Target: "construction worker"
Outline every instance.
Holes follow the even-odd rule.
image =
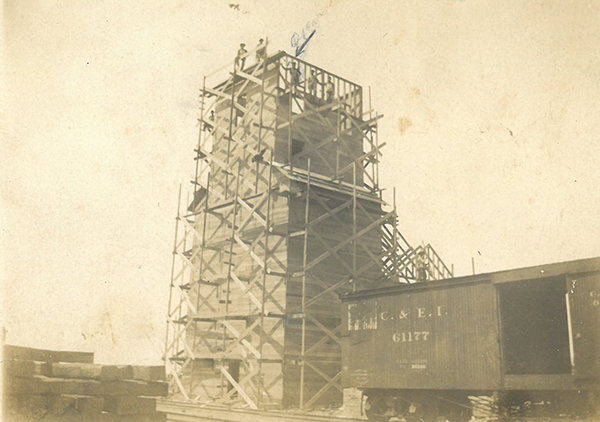
[[[307,80],[307,89],[309,94],[314,96],[316,94],[317,80],[316,73],[315,69],[311,69],[310,73]]]
[[[210,130],[213,128],[215,119],[215,113],[212,109],[208,118],[209,122],[205,121],[204,120],[203,129],[204,131],[209,130]]]
[[[266,58],[266,44],[264,44],[264,39],[261,38],[256,48],[256,62],[258,63]]]
[[[243,70],[245,65],[245,61],[248,54],[248,52],[245,48],[245,43],[241,43],[239,48],[237,54],[235,61],[236,67],[240,66],[239,67],[239,70]]]
[[[333,77],[329,76],[325,87],[326,93],[326,101],[328,101],[328,102],[333,100],[334,92],[334,87],[333,83],[332,78]]]
[[[427,281],[428,277],[428,266],[426,254],[424,249],[419,249],[417,253],[416,260],[417,282]]]
[[[292,61],[290,70],[292,87],[293,88],[298,85],[299,85],[300,81],[300,72],[295,61]]]

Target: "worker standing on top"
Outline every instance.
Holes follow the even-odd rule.
[[[258,63],[266,58],[266,44],[264,43],[264,39],[261,38],[256,48],[256,62]]]
[[[245,44],[241,43],[237,53],[236,60],[235,58],[236,67],[239,66],[239,70],[243,70],[245,65],[245,62],[248,52],[245,48]]]
[[[307,80],[307,89],[309,94],[315,96],[316,94],[317,79],[315,71],[315,69],[311,69],[310,73]]]
[[[295,61],[292,61],[290,71],[291,77],[292,89],[293,89],[298,85],[300,84],[300,72]]]
[[[326,101],[328,102],[333,100],[334,92],[334,87],[333,83],[332,78],[333,77],[329,76],[325,87],[326,89]]]

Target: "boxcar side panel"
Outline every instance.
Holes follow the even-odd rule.
[[[596,383],[600,382],[600,272],[568,277],[568,297],[570,312],[571,333],[574,351],[573,362],[574,366],[573,373],[577,379],[591,381]]]
[[[437,286],[433,283],[424,290],[408,289],[383,296],[356,298],[343,304],[343,349],[344,357],[343,380],[344,386],[360,388],[397,388],[490,390],[501,386],[497,299],[495,287],[488,282],[450,286]]]

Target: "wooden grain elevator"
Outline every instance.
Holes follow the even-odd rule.
[[[416,280],[419,266],[426,271],[420,276],[431,280],[451,277],[451,272],[429,245],[412,248],[399,231],[396,208],[383,202],[378,166],[383,145],[378,138],[378,119],[361,86],[283,52],[271,55],[257,54],[256,61],[243,68],[238,60],[225,70],[205,77],[201,93],[199,142],[195,152],[196,170],[189,194],[182,187],[176,224],[165,356],[174,397],[195,402],[210,402],[264,409],[293,407],[303,409],[324,405],[342,404],[339,293]],[[426,257],[426,265],[419,264],[417,257]]]

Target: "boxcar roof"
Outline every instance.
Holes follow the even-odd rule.
[[[407,284],[409,283],[348,293],[341,295],[343,300],[350,300],[390,294],[399,294],[404,292],[422,290],[430,290],[442,288],[447,288],[459,285],[478,283],[501,283],[552,277],[563,275],[596,272],[600,272],[600,257],[592,258],[534,266],[508,270],[457,277],[435,281]]]

